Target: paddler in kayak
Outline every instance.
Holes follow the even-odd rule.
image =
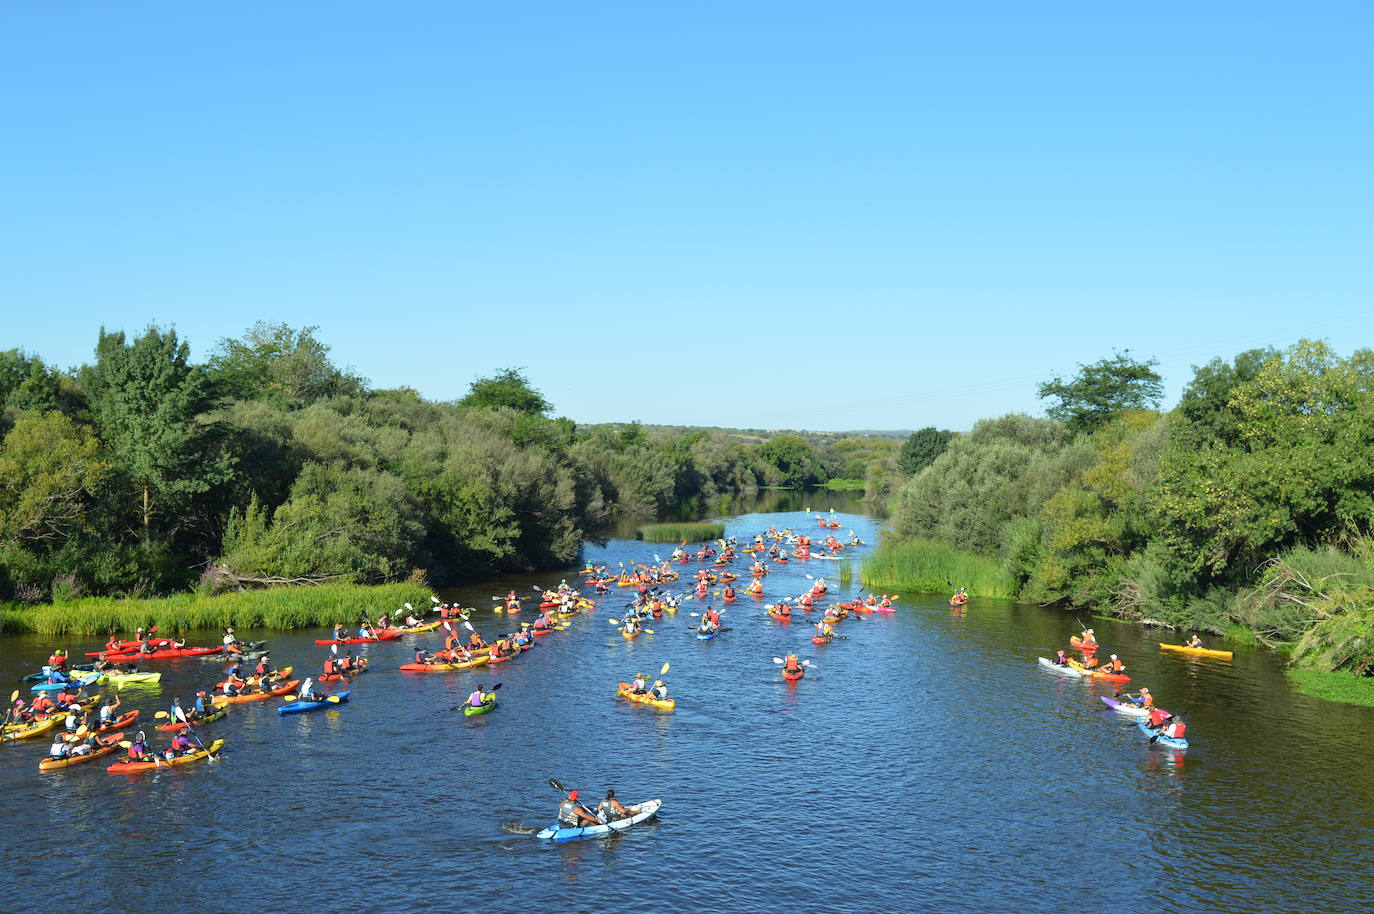
[[[489,694],[484,692],[482,685],[479,684],[475,690],[468,697],[465,704],[471,707],[480,707],[484,705],[489,697]]]
[[[314,679],[308,676],[299,689],[299,701],[313,702],[324,700],[328,696],[314,692]]]
[[[606,796],[597,807],[597,814],[601,821],[607,823],[631,815],[615,798],[615,793],[614,789],[608,789]]]
[[[816,624],[816,635],[827,640],[833,638],[834,631],[831,624],[823,620]]]
[[[145,761],[148,754],[148,749],[144,731],[139,731],[130,745],[127,750],[127,760],[131,762],[138,762]]]
[[[421,647],[416,649],[414,656],[414,661],[416,664],[427,665],[434,663],[435,659],[431,653]]]
[[[600,820],[577,801],[579,794],[578,790],[569,791],[567,799],[558,807],[557,816],[559,823],[570,827],[579,827],[603,824]]]
[[[623,620],[623,634],[633,637],[639,634],[641,628],[641,624],[637,615],[626,615]]]
[[[636,675],[630,685],[630,691],[634,694],[638,695],[643,694],[648,691],[647,674],[641,672]]]
[[[105,703],[100,707],[98,716],[99,726],[102,728],[114,722],[118,717],[118,709],[122,703],[120,698],[117,694],[112,700],[106,699]]]
[[[1202,640],[1197,634],[1193,634],[1185,646],[1191,648],[1201,648],[1203,644]]]
[[[1066,653],[1063,649],[1059,649],[1054,660],[1054,664],[1063,667],[1068,667],[1068,660]]]
[[[186,714],[181,705],[180,698],[176,697],[168,712],[168,716],[171,723],[187,723],[188,719]]]
[[[1103,671],[1113,674],[1122,674],[1125,670],[1125,664],[1120,660],[1116,654],[1111,654],[1108,663],[1102,667]]]
[[[789,673],[797,674],[803,672],[803,668],[797,655],[793,654],[788,654],[784,661],[784,670]]]

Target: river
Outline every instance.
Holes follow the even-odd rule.
[[[1151,748],[1129,719],[1106,712],[1098,697],[1109,689],[1058,677],[1034,664],[1079,628],[1077,617],[1033,606],[977,599],[956,615],[940,595],[902,594],[899,614],[844,621],[836,644],[813,647],[806,623],[778,624],[745,598],[723,613],[730,631],[707,643],[693,638],[688,610],[651,625],[656,633],[627,643],[606,620],[624,600],[615,592],[595,610],[495,672],[416,676],[395,671],[417,644],[438,646],[438,633],[366,648],[374,670],[356,680],[348,706],[280,718],[269,702],[238,706],[210,732],[228,740],[222,760],[135,777],[106,775],[104,761],[39,776],[46,740],[0,746],[0,788],[4,796],[3,888],[29,893],[9,911],[110,899],[147,910],[333,906],[368,911],[423,905],[491,910],[762,911],[1047,911],[1071,907],[1179,911],[1352,911],[1370,908],[1374,711],[1306,698],[1289,688],[1275,655],[1240,646],[1232,663],[1194,660],[1157,651],[1159,632],[1098,620],[1097,635],[1169,709],[1190,711],[1190,750]],[[597,800],[608,786],[624,801],[663,797],[661,819],[606,840],[554,846],[501,830],[503,821],[547,825],[560,798],[546,783],[551,776]],[[218,665],[193,660],[165,663],[161,688],[124,688],[124,702],[145,715],[218,679]],[[26,636],[0,639],[0,678],[13,683],[58,645],[78,654],[95,643]],[[665,661],[678,710],[668,715],[613,698],[614,683],[638,671],[654,674]],[[271,638],[274,664],[317,670],[324,654],[312,632],[239,634]],[[792,493],[771,512],[729,518],[729,531],[742,537],[775,525],[817,532]],[[769,597],[796,594],[816,575],[837,572],[835,561],[794,562],[765,580]],[[586,545],[584,559],[616,567],[672,549],[631,540]],[[558,583],[554,573],[492,581],[445,594],[482,608],[511,586]],[[498,709],[468,719],[453,709],[478,682],[503,682]],[[792,650],[814,660],[817,675],[784,684],[771,659]],[[877,521],[844,513],[845,526],[873,543]],[[490,636],[506,619],[485,609],[473,621]],[[841,496],[806,494],[810,507],[854,506]]]

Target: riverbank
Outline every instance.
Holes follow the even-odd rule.
[[[355,623],[362,612],[375,619],[381,612],[402,610],[406,601],[426,612],[431,605],[429,587],[409,582],[373,586],[342,584],[285,587],[208,596],[195,593],[182,593],[163,598],[141,599],[89,598],[65,603],[26,607],[13,604],[0,605],[0,633],[31,633],[53,635],[91,635],[126,634],[155,624],[164,633],[181,630],[214,629],[227,626],[285,630]]]

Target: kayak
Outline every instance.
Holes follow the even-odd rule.
[[[489,661],[489,657],[485,655],[474,656],[472,661],[448,663],[450,662],[425,664],[419,663],[411,663],[400,665],[399,670],[407,672],[436,673],[454,671],[473,668],[486,665]]]
[[[216,695],[213,700],[217,706],[234,703],[240,703],[260,701],[273,697],[286,694],[294,690],[300,684],[300,680],[292,680],[268,691],[243,694],[234,696]]]
[[[1161,650],[1165,650],[1183,653],[1220,658],[1229,660],[1233,658],[1233,652],[1231,651],[1192,647],[1184,645],[1177,645],[1160,642],[1159,646]]]
[[[268,684],[285,681],[289,679],[294,667],[289,666],[268,674]],[[249,686],[254,686],[258,685],[259,677],[255,676],[245,677],[246,684]],[[214,691],[218,692],[222,690],[226,681],[220,681],[213,687]]]
[[[227,715],[227,708],[222,707],[190,723],[176,722],[170,722],[159,724],[156,729],[165,732],[179,732],[188,728],[212,723],[222,719]]]
[[[768,609],[768,614],[775,619],[782,621],[789,621],[791,617],[791,613],[783,613],[777,612],[772,609]]]
[[[1188,748],[1189,744],[1187,740],[1165,736],[1161,732],[1155,742],[1170,748],[1183,749]],[[1137,725],[1140,730],[1148,736],[1153,737],[1157,736],[1156,732],[1150,729],[1145,719],[1137,720]]]
[[[170,648],[158,649],[145,654],[136,651],[119,653],[111,652],[88,652],[87,655],[105,659],[115,664],[138,663],[155,660],[181,659],[223,654],[224,650],[223,646],[203,646],[205,647]]]
[[[206,759],[220,750],[224,743],[224,739],[217,739],[207,747],[170,760],[161,759],[157,762],[136,762],[130,761],[118,762],[108,767],[107,772],[114,774],[125,774],[140,773],[156,769],[186,764]]]
[[[662,799],[655,799],[626,808],[632,813],[629,817],[598,825],[576,827],[557,823],[538,832],[536,837],[558,843],[605,836],[613,832],[622,831],[647,820],[654,816],[662,805]]]
[[[699,630],[696,633],[696,638],[700,640],[708,640],[712,639],[716,636],[717,632],[703,632]]]
[[[1142,707],[1131,702],[1121,702],[1105,696],[1100,696],[1102,702],[1109,708],[1120,713],[1136,717],[1148,717],[1150,712],[1149,710]]]
[[[641,631],[637,630],[629,631],[622,629],[620,633],[622,637],[627,640],[631,640],[638,637]]]
[[[398,627],[393,630],[404,634],[432,632],[440,626],[442,620],[435,620],[431,622],[409,627]]]
[[[44,735],[59,723],[56,716],[35,721],[31,724],[21,725],[11,724],[6,726],[0,736],[0,741],[7,741],[29,739]]]
[[[1079,636],[1070,636],[1069,642],[1072,647],[1084,652],[1089,652],[1098,650],[1100,645],[1094,642],[1086,642]]]
[[[823,637],[818,635],[816,636],[812,636],[811,641],[815,644],[829,644],[833,637]]]
[[[1058,674],[1075,678],[1081,678],[1085,675],[1080,669],[1076,669],[1071,666],[1062,666],[1045,657],[1040,657],[1036,659],[1040,665],[1048,668]]]
[[[298,701],[278,707],[277,712],[280,715],[309,711],[345,703],[349,700],[350,691],[342,691],[333,696],[337,701],[326,700],[312,701]]]
[[[41,683],[30,688],[33,693],[52,692],[58,692],[70,686],[76,691],[101,679],[99,675],[91,675],[74,679],[69,682],[55,683]]]
[[[1080,675],[1094,679],[1122,683],[1131,681],[1130,675],[1122,673],[1109,673],[1105,671],[1088,668],[1070,657],[1069,665],[1079,671]]]
[[[644,704],[660,710],[670,711],[675,709],[676,705],[675,699],[658,700],[649,694],[637,694],[631,691],[629,683],[622,682],[618,684],[618,689],[615,693],[617,697],[624,698],[633,702]]]
[[[132,726],[140,716],[140,711],[136,709],[127,712],[105,725],[94,728],[91,732],[98,734],[104,734],[116,732]],[[64,734],[64,740],[72,742],[75,738],[75,733]]]
[[[162,672],[127,672],[109,671],[97,675],[97,681],[102,680],[117,683],[127,684],[142,683],[159,683],[162,676]]]
[[[63,758],[57,758],[49,757],[39,761],[39,772],[46,772],[56,770],[91,761],[102,756],[114,753],[119,747],[117,742],[102,746],[84,754],[68,756]]]
[[[485,714],[495,708],[497,703],[494,697],[485,700],[481,706],[464,705],[463,712],[465,716],[469,716]]]
[[[107,644],[99,650],[92,652],[85,652],[85,656],[92,657],[98,657],[101,653],[116,654],[137,652],[144,643],[136,640],[124,640],[115,642],[116,647],[111,647]],[[161,639],[152,639],[148,642],[152,648],[161,648],[175,643],[173,639],[163,638]]]
[[[738,599],[737,595],[727,595],[722,597],[722,601],[728,603],[734,602]]]
[[[362,665],[346,671],[342,671],[331,674],[324,674],[318,677],[318,681],[323,683],[344,680],[350,680],[356,676],[367,672],[366,658],[362,658]]]
[[[379,631],[376,637],[352,637],[341,639],[317,639],[314,643],[318,646],[325,646],[341,644],[352,644],[373,643],[381,641],[391,641],[400,639],[402,633],[393,629]]]
[[[804,677],[804,668],[799,667],[797,670],[793,671],[789,670],[784,666],[782,669],[782,675],[785,680],[792,681],[799,680]]]

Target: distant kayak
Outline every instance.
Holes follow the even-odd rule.
[[[632,812],[631,816],[603,824],[578,827],[556,824],[543,829],[537,834],[538,838],[559,843],[590,838],[601,837],[617,831],[622,831],[648,820],[655,815],[662,805],[662,799],[655,799],[643,803],[627,807],[627,811]]]
[[[1164,643],[1160,641],[1159,648],[1163,650],[1229,660],[1233,658],[1233,652],[1229,651]]]
[[[312,701],[298,701],[282,705],[277,710],[277,714],[282,715],[310,711],[339,705],[348,702],[350,691],[344,691],[325,699]]]

